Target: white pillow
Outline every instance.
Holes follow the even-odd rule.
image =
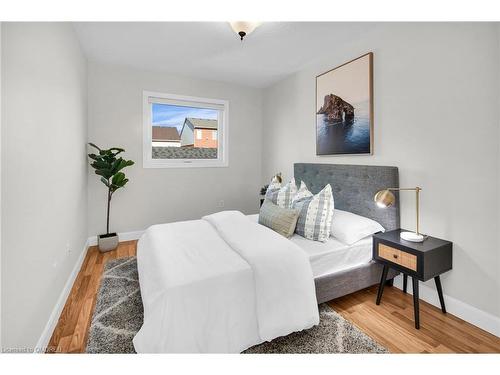
[[[335,209],[333,215],[331,231],[331,235],[342,242],[348,245],[351,245],[360,240],[368,236],[378,232],[385,232],[385,229],[377,222],[371,219],[346,211]]]

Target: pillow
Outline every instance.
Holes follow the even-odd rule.
[[[330,235],[332,219],[334,208],[334,203],[331,186],[328,183],[318,194],[309,196],[299,200],[295,200],[292,208],[299,210],[299,216],[296,228],[296,233],[308,239],[317,241],[326,242]]]
[[[270,200],[266,199],[261,207],[258,220],[258,223],[263,225],[282,235],[287,238],[291,237],[294,233],[298,217],[298,211],[292,209],[282,208],[274,204]]]
[[[277,193],[281,187],[281,177],[279,177],[276,175],[275,175],[270,182],[266,191],[265,198],[270,199],[276,191]]]
[[[292,205],[298,201],[303,199],[306,198],[312,197],[313,195],[308,189],[306,185],[302,180],[300,186],[292,201]]]
[[[268,186],[266,193],[267,195],[267,191],[272,191],[281,188],[281,177],[279,177],[276,175],[275,175]]]
[[[379,223],[371,219],[350,212],[334,209],[331,231],[331,235],[347,245],[351,245],[360,240],[368,236],[378,232],[384,232],[385,230]]]
[[[268,189],[266,193],[266,198],[270,200],[275,204],[282,208],[291,208],[293,199],[297,192],[297,188],[293,177],[285,186],[279,187],[275,184],[273,189]],[[270,185],[273,184],[273,180]]]

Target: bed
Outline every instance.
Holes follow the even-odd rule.
[[[319,322],[317,304],[364,288],[377,283],[381,272],[380,266],[371,261],[371,238],[366,238],[351,246],[346,246],[331,238],[325,245],[296,237],[289,240],[256,223],[254,219],[236,211],[223,211],[201,219],[151,226],[138,242],[137,256],[140,287],[144,310],[144,323],[132,342],[137,352],[167,352],[188,353],[209,352],[238,353],[253,345],[314,326]],[[398,173],[395,167],[307,164],[299,163],[294,166],[296,181],[303,180],[314,194],[328,183],[332,185],[336,208],[352,212],[376,220],[388,230],[399,227],[399,207],[395,206],[388,210],[376,210],[371,203],[373,195],[377,190],[389,186],[398,187]]]
[[[376,192],[386,187],[399,187],[399,175],[397,167],[389,166],[377,166],[301,163],[295,163],[294,168],[294,176],[296,181],[304,181],[312,193],[317,194],[327,183],[331,184],[335,203],[335,208],[357,214],[374,220],[380,223],[387,231],[400,228],[399,198],[390,208],[380,209],[373,203],[373,197]],[[376,284],[380,281],[382,266],[371,261],[357,266],[315,277],[316,298],[319,304],[354,292]],[[388,274],[387,279],[392,280],[398,273],[394,271]]]
[[[328,275],[358,267],[372,262],[372,237],[368,236],[351,245],[347,245],[331,236],[327,242],[312,241],[297,234],[295,234],[289,239],[307,253],[308,258],[311,265],[312,272],[315,279]],[[251,220],[257,223],[259,215],[247,215]]]

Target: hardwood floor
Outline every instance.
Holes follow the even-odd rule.
[[[90,325],[102,274],[104,265],[109,260],[136,255],[136,241],[129,241],[125,242],[121,242],[116,250],[105,253],[101,253],[96,246],[89,248],[79,273],[76,279],[48,346],[47,352],[68,353],[84,353],[85,349]]]
[[[394,287],[386,287],[381,304],[377,307],[375,303],[377,290],[375,286],[329,302],[330,306],[393,353],[484,353],[493,352],[500,353],[500,339],[450,314],[445,315],[437,308],[423,301],[420,302],[420,330],[414,329],[412,296]],[[84,353],[87,338],[104,264],[109,260],[136,255],[136,241],[121,242],[117,250],[102,254],[95,246],[89,249],[49,344],[47,352],[68,353]]]
[[[347,319],[388,349],[392,353],[500,353],[500,338],[493,335],[448,313],[444,315],[440,309],[420,300],[420,329],[416,330],[414,326],[413,307],[413,297],[409,294],[405,294],[399,289],[395,287],[385,287],[383,297],[380,305],[376,306],[377,285],[331,301],[329,305]]]

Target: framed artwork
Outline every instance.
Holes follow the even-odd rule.
[[[373,53],[370,52],[322,74],[316,77],[316,155],[324,155],[365,154],[372,154],[373,136]]]

